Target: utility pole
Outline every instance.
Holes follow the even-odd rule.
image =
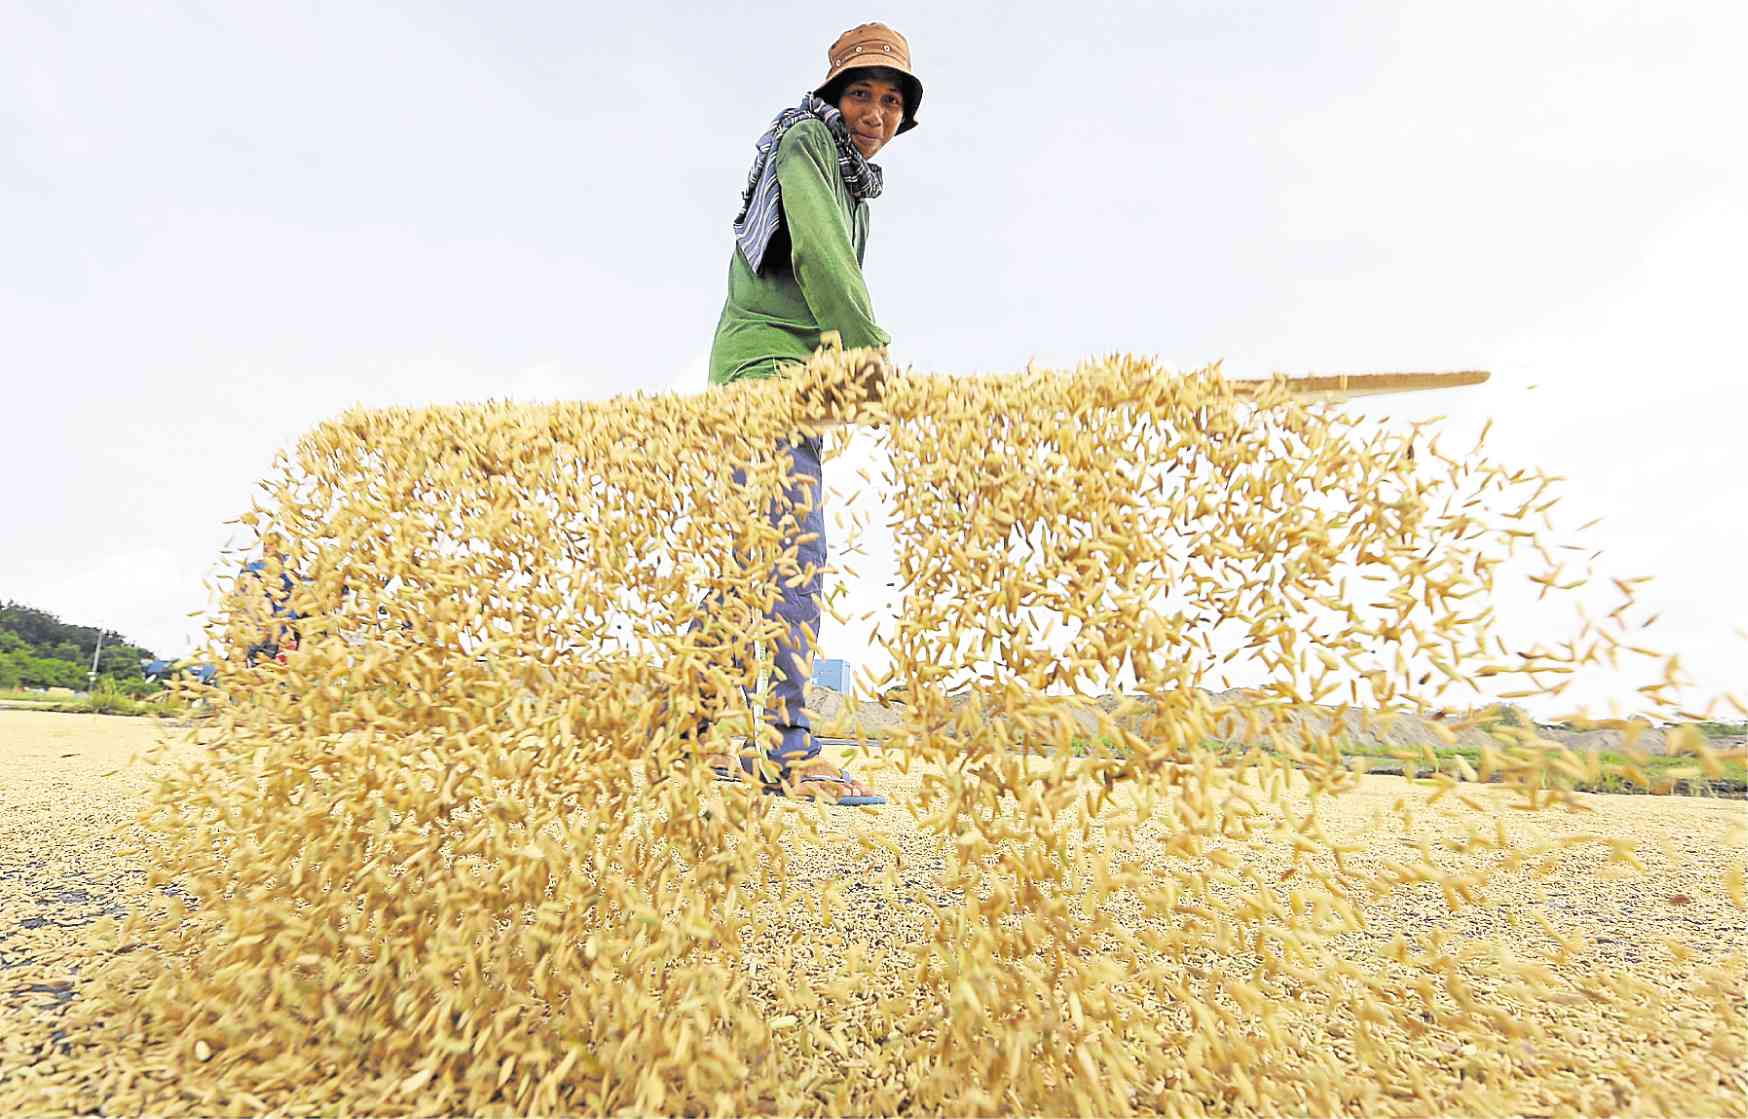
[[[90,671],[88,675],[88,691],[94,692],[98,666],[98,661],[101,651],[103,640],[103,631],[100,629]]]

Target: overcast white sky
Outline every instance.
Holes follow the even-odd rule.
[[[1462,430],[1494,416],[1494,453],[1569,476],[1569,522],[1608,517],[1591,535],[1616,574],[1654,573],[1661,645],[1681,650],[1704,691],[1748,691],[1748,534],[1743,320],[1748,148],[1741,140],[1748,6],[1737,3],[961,4],[640,4],[59,4],[13,0],[0,7],[0,345],[6,420],[0,431],[0,595],[120,631],[165,655],[193,646],[205,577],[276,450],[348,405],[570,398],[701,388],[751,146],[772,115],[823,76],[825,47],[845,27],[879,18],[906,33],[927,91],[919,128],[882,153],[888,190],[875,204],[867,280],[900,359],[922,370],[997,371],[1121,350],[1153,353],[1187,368],[1223,358],[1230,373],[1486,367],[1493,385],[1396,409],[1448,413]],[[826,654],[866,660],[865,634],[828,627]]]

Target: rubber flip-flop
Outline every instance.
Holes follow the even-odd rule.
[[[811,783],[824,784],[852,784],[857,782],[847,769],[839,769],[836,774],[815,773],[802,775],[796,783],[792,769],[784,765],[779,771],[777,783],[764,783],[764,793],[789,798],[789,787],[792,783],[803,785]],[[831,798],[822,798],[804,795],[791,799],[827,799],[830,804],[837,807],[881,806],[887,803],[886,798],[877,794],[859,795],[852,794]],[[743,767],[748,760],[743,758]]]
[[[875,806],[887,804],[886,797],[876,794],[866,795],[845,795],[831,801],[835,806],[844,807]],[[837,775],[815,774],[804,775],[799,779],[803,785],[810,782],[852,784],[856,783],[852,775],[846,770],[840,770]]]

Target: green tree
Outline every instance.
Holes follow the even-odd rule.
[[[118,682],[143,679],[141,661],[156,659],[150,651],[131,643],[116,631],[66,624],[52,614],[9,601],[0,605],[0,655],[10,655],[20,683],[26,686],[60,686],[82,688],[86,685],[100,637],[103,646],[98,656],[97,672]]]
[[[129,680],[143,679],[141,660],[155,660],[148,651],[119,639],[112,644],[107,639],[99,658],[99,673],[119,682]]]
[[[84,673],[73,663],[52,658],[26,656],[19,666],[22,685],[30,687],[65,687],[78,689],[84,686],[86,682]]]

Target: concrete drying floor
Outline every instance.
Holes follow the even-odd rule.
[[[1513,1110],[1534,1114],[1692,1113],[1745,1114],[1748,1084],[1741,1046],[1714,1045],[1726,1022],[1697,994],[1708,969],[1715,984],[1720,963],[1736,1007],[1747,1004],[1741,960],[1748,943],[1748,915],[1729,902],[1722,884],[1724,871],[1743,854],[1725,843],[1748,814],[1743,801],[1585,795],[1591,814],[1511,812],[1498,789],[1469,786],[1486,814],[1448,798],[1419,812],[1423,834],[1456,836],[1502,812],[1514,843],[1589,832],[1637,838],[1646,873],[1618,879],[1596,874],[1606,853],[1588,848],[1570,854],[1553,877],[1512,876],[1489,891],[1493,906],[1452,914],[1430,885],[1402,891],[1367,908],[1368,931],[1350,936],[1351,958],[1365,967],[1385,967],[1380,954],[1399,930],[1414,935],[1438,926],[1461,938],[1489,938],[1521,955],[1544,955],[1556,946],[1534,915],[1589,939],[1563,966],[1561,975],[1581,987],[1586,978],[1627,970],[1675,996],[1675,1012],[1649,1031],[1616,1008],[1597,1009],[1579,997],[1523,1009],[1552,1030],[1572,1059],[1553,1061],[1556,1071],[1503,1086]],[[116,852],[135,812],[146,803],[147,775],[127,760],[173,730],[143,719],[0,710],[0,1113],[66,1113],[104,1108],[89,1073],[106,1058],[58,1031],[61,1010],[79,994],[78,954],[83,928],[103,915],[119,915],[143,887],[144,869]],[[1413,860],[1415,854],[1391,823],[1391,806],[1404,795],[1425,796],[1399,777],[1366,777],[1355,792],[1323,805],[1326,832],[1365,844],[1356,865]],[[1414,1053],[1424,1095],[1381,1093],[1360,1102],[1365,1110],[1401,1114],[1469,1111],[1477,1053],[1431,1034]],[[895,801],[883,811],[834,813],[826,826],[832,831],[880,829],[927,868],[935,852],[901,804],[918,782],[875,759],[857,762],[857,771]],[[890,942],[922,929],[928,914],[851,906],[832,932],[852,942]],[[141,1096],[153,1114],[198,1110],[175,1084],[183,1071],[160,1069],[158,1091]],[[795,870],[802,877],[837,878],[843,860],[804,856]],[[1481,964],[1465,964],[1465,978],[1484,994],[1494,981]],[[1640,1078],[1662,1086],[1653,1093],[1630,1083]],[[1266,850],[1255,857],[1271,870],[1275,856]]]

